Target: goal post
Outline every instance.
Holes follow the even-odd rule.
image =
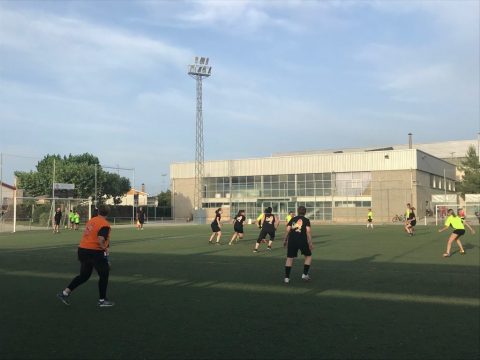
[[[448,203],[446,204],[436,204],[435,207],[435,222],[436,226],[438,226],[439,220],[443,220],[447,215],[448,209],[453,209],[456,213],[459,207],[460,206],[456,203]]]

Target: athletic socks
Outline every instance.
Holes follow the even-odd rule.
[[[290,276],[291,271],[292,267],[285,266],[285,278],[289,278]]]
[[[309,270],[310,266],[311,265],[306,265],[305,263],[304,268],[304,275],[308,275]]]

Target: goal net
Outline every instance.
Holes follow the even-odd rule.
[[[60,228],[64,229],[69,227],[69,211],[78,212],[80,219],[80,224],[84,224],[90,217],[91,209],[89,205],[89,199],[80,199],[72,198],[68,199],[60,198],[28,197],[19,197],[15,199],[8,199],[2,211],[0,222],[0,231],[12,232],[29,230],[44,229],[48,229],[53,227],[53,219],[56,209],[60,209],[62,213]]]
[[[452,204],[436,204],[435,207],[435,224],[438,225],[439,223],[442,224],[448,215],[447,216],[448,209],[452,209],[457,213],[459,206],[456,202]]]

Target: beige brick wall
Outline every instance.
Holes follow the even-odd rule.
[[[173,193],[173,214],[174,218],[189,218],[192,216],[193,202],[195,183],[194,177],[189,179],[175,179],[172,181]]]

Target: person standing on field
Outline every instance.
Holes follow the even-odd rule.
[[[239,210],[236,216],[233,221],[234,225],[234,233],[228,245],[232,245],[234,241],[238,243],[238,239],[243,239],[244,233],[243,224],[246,219],[244,210]]]
[[[138,211],[137,212],[137,217],[138,227],[136,227],[140,230],[143,230],[143,228],[145,220],[145,215],[142,207],[139,207]]]
[[[261,231],[258,238],[253,251],[255,253],[257,253],[261,242],[266,242],[266,236],[269,235],[269,240],[267,250],[272,250],[272,244],[275,238],[276,229],[278,228],[279,224],[279,219],[276,215],[272,214],[272,208],[268,207],[260,220],[258,224],[261,229]]]
[[[80,219],[80,215],[78,211],[79,210],[75,211],[74,218],[74,222],[75,230],[79,230]]]
[[[370,227],[373,231],[373,213],[371,208],[368,209],[367,220],[367,230]]]
[[[462,220],[459,216],[456,215],[453,209],[449,209],[447,213],[448,216],[444,224],[443,228],[439,230],[439,234],[440,233],[446,230],[450,227],[454,229],[448,240],[446,252],[442,255],[445,257],[451,257],[451,246],[454,240],[456,241],[458,246],[460,250],[460,255],[465,255],[465,251],[459,238],[465,234],[465,226],[468,227],[472,235],[476,233],[474,230],[467,222]]]
[[[54,226],[53,229],[53,233],[59,233],[59,229],[61,221],[62,215],[61,209],[59,208],[57,208],[55,213],[54,216],[53,222]]]
[[[213,244],[213,240],[216,235],[216,240],[215,244],[220,246],[220,239],[222,234],[221,229],[221,220],[222,210],[223,209],[219,208],[215,211],[215,217],[211,224],[212,233],[209,240],[209,244]]]
[[[100,307],[110,307],[115,304],[106,298],[110,268],[109,257],[110,237],[111,227],[106,218],[109,212],[109,207],[100,204],[98,216],[94,217],[87,222],[77,251],[79,260],[81,264],[79,276],[78,274],[63,291],[56,295],[65,305],[70,305],[69,298],[74,290],[79,286],[89,280],[89,279],[94,268],[99,276],[98,288],[99,292],[99,299],[97,305]]]
[[[304,269],[301,279],[305,281],[310,281],[309,270],[311,265],[312,259],[313,242],[312,241],[310,221],[309,219],[305,217],[306,213],[306,209],[303,205],[298,208],[298,215],[291,219],[287,227],[283,246],[287,248],[287,257],[285,265],[285,274],[284,283],[287,284],[290,282],[290,275],[293,264],[293,260],[298,256],[299,249],[304,256]]]
[[[68,215],[69,223],[69,228],[70,230],[74,230],[75,216],[75,214],[72,209],[71,209]]]

